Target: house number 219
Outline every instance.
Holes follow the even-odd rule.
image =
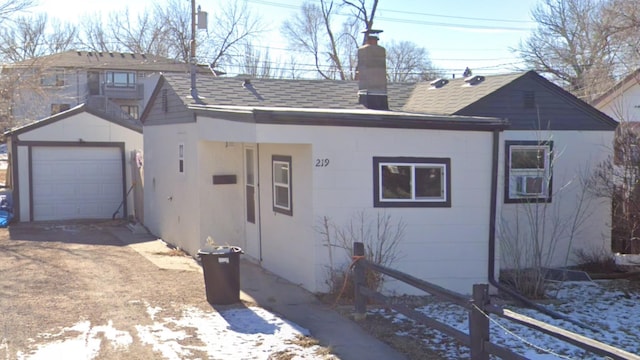
[[[329,165],[330,161],[328,158],[320,158],[315,160],[315,167],[326,167]]]

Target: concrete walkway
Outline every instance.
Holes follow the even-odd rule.
[[[323,346],[330,346],[333,353],[343,360],[400,360],[406,357],[361,329],[356,323],[342,316],[325,304],[321,303],[314,295],[300,287],[265,270],[259,266],[242,259],[240,269],[241,300],[254,303],[283,317],[309,330],[312,336],[320,341]],[[110,230],[116,237],[160,268],[168,269],[203,272],[200,266],[193,258],[161,255],[170,250],[164,242],[145,232],[123,227]],[[203,279],[203,297],[205,296]]]

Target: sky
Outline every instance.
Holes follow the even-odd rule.
[[[540,0],[521,0],[507,2],[503,0],[454,0],[450,1],[436,0],[380,0],[374,20],[374,28],[383,30],[379,44],[385,47],[385,42],[407,40],[427,49],[434,65],[446,73],[460,76],[467,66],[479,75],[486,74],[507,73],[526,69],[515,54],[509,51],[529,36],[536,25],[531,19],[531,11]],[[73,22],[90,14],[101,13],[105,15],[112,11],[120,11],[128,8],[131,14],[135,14],[166,0],[96,0],[92,1],[62,0],[40,0],[38,6],[31,12],[46,12],[50,17]],[[264,37],[260,46],[268,47],[272,56],[287,58],[287,43],[280,35],[279,29],[282,22],[299,11],[302,0],[247,0],[250,10],[260,14],[270,31]],[[210,20],[223,0],[200,0],[195,3],[209,13]]]

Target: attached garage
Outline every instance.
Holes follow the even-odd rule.
[[[81,106],[5,133],[10,159],[8,184],[13,194],[14,212],[20,221],[43,221],[77,219],[110,219],[118,209],[118,218],[133,215],[133,196],[126,191],[132,186],[132,168],[127,161],[131,152],[142,149],[142,128],[132,123],[108,119],[87,110]],[[120,210],[120,203],[129,195]]]

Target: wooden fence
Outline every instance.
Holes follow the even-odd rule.
[[[356,318],[364,318],[366,313],[366,303],[368,298],[395,310],[419,323],[444,333],[470,348],[471,360],[488,360],[490,355],[494,355],[504,359],[525,359],[527,358],[506,348],[490,342],[490,323],[489,314],[493,314],[501,318],[547,334],[561,340],[598,355],[613,359],[640,360],[640,356],[636,355],[572,332],[491,304],[487,284],[474,284],[471,298],[417,278],[402,272],[369,262],[364,256],[364,243],[355,242],[354,247],[354,263],[353,267],[355,295],[355,308]],[[439,299],[455,304],[469,311],[469,334],[452,327],[404,305],[392,303],[388,297],[366,287],[366,270],[373,271],[388,276],[426,292]]]

